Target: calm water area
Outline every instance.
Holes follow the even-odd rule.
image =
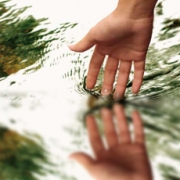
[[[1,1],[0,6],[0,118],[0,180],[72,180],[91,179],[81,166],[67,159],[71,153],[81,151],[92,154],[85,124],[84,115],[89,112],[100,108],[105,104],[113,102],[99,98],[99,93],[103,79],[104,65],[101,69],[96,86],[89,94],[83,87],[85,78],[93,48],[83,53],[75,53],[69,50],[67,45],[80,39],[93,25],[111,12],[116,6],[118,0],[98,0],[85,0],[52,0],[41,3],[37,1],[17,0]],[[145,73],[142,88],[138,95],[133,95],[131,91],[133,73],[133,69],[127,86],[125,103],[123,103],[127,118],[131,125],[131,114],[133,110],[138,110],[143,120],[147,147],[155,179],[160,180],[180,180],[180,30],[180,14],[179,10],[180,4],[178,0],[159,1],[155,10],[154,32],[147,56]],[[99,118],[99,129],[103,126]]]

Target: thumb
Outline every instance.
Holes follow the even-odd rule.
[[[67,46],[71,49],[70,50],[77,52],[83,52],[89,49],[97,43],[95,41],[91,36],[89,32],[84,38],[77,43],[75,44],[71,44]]]
[[[80,164],[89,172],[90,172],[92,167],[94,163],[94,160],[88,155],[84,153],[74,153],[70,155],[69,158],[73,160],[74,160]]]

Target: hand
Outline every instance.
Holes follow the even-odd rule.
[[[134,141],[131,140],[131,136],[129,131],[128,126],[122,106],[115,105],[114,110],[117,121],[117,125],[118,133],[116,132],[111,111],[105,109],[102,111],[102,115],[104,127],[105,137],[107,142],[108,148],[106,149],[99,134],[97,125],[93,116],[87,116],[87,124],[90,142],[93,150],[95,154],[95,159],[84,153],[74,153],[69,157],[80,163],[89,173],[93,177],[97,180],[152,180],[151,168],[149,162],[148,157],[145,146],[145,140],[142,123],[139,114],[136,112],[133,113],[133,122],[135,134]]]
[[[87,76],[86,84],[88,89],[92,89],[95,85],[99,71],[104,60],[106,55],[108,56],[107,62],[105,67],[105,71],[102,92],[101,90],[102,95],[107,95],[111,94],[113,89],[113,85],[117,71],[119,71],[117,83],[114,95],[115,100],[123,99],[125,91],[132,64],[134,63],[134,79],[132,87],[132,93],[138,93],[142,83],[145,66],[145,60],[152,33],[153,21],[153,16],[144,17],[139,19],[137,17],[134,19],[130,16],[124,13],[123,5],[119,5],[120,7],[92,28],[89,32],[81,41],[74,45],[70,45],[69,47],[72,51],[81,52],[85,51],[94,46],[95,46],[94,52],[91,59]]]

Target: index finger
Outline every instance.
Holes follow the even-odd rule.
[[[96,82],[99,72],[100,69],[104,60],[105,57],[106,56],[98,52],[96,48],[95,49],[92,56],[89,67],[87,77],[86,84],[88,89],[90,89],[94,88],[94,86]]]

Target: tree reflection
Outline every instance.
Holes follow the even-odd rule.
[[[21,14],[29,7],[24,7],[19,9],[14,6],[8,6],[8,2],[11,0],[7,0],[0,2],[0,19],[1,17],[0,26],[0,78],[5,77],[20,70],[34,65],[31,70],[35,71],[41,67],[44,61],[44,55],[50,51],[49,47],[50,43],[56,39],[56,38],[49,36],[56,33],[60,30],[56,29],[50,31],[46,28],[43,28],[43,25],[45,25],[47,18],[37,19],[31,15],[25,18],[21,18]]]
[[[163,15],[163,1],[161,1],[157,4],[156,9],[156,14],[159,15]]]
[[[178,32],[179,34],[180,22],[180,18],[168,18],[163,21],[163,26],[160,33],[159,34],[159,40],[163,40],[174,37]]]
[[[177,171],[173,168],[167,165],[160,164],[159,167],[162,172],[162,173],[164,180],[180,180],[180,176],[178,171]]]
[[[50,163],[47,157],[47,153],[42,146],[37,143],[37,142],[14,131],[4,127],[0,127],[0,179],[3,180],[12,179],[25,180],[36,180],[40,179],[36,177],[37,173],[39,175],[44,175],[49,171],[51,170],[46,167]]]

